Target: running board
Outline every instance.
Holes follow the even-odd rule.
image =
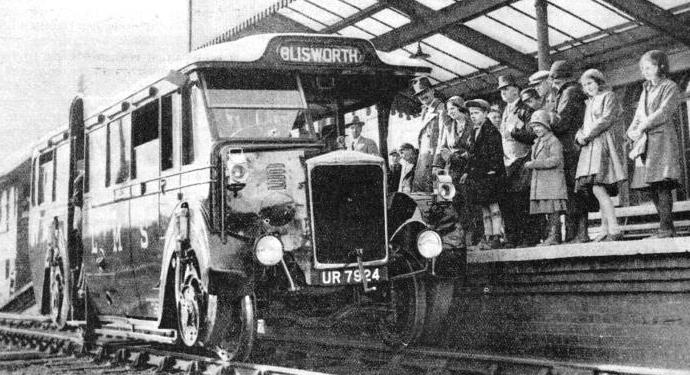
[[[102,324],[100,328],[97,328],[93,331],[98,335],[110,337],[126,338],[139,340],[152,341],[167,344],[176,344],[178,340],[177,334],[177,330],[171,329],[161,329],[156,327],[155,321],[137,319],[113,316],[99,316],[98,319]]]

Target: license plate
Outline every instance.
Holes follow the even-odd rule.
[[[363,280],[359,268],[353,268],[351,269],[340,269],[318,270],[312,274],[312,285],[318,285],[331,286],[340,285],[361,284]],[[364,272],[367,282],[374,283],[387,280],[387,267],[365,267]]]

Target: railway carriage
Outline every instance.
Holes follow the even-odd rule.
[[[345,115],[363,107],[377,106],[383,154],[390,109],[395,96],[409,85],[410,78],[429,70],[412,60],[395,58],[375,50],[369,41],[342,37],[291,34],[255,35],[194,52],[181,64],[101,110],[84,115],[82,99],[76,98],[71,107],[69,128],[38,148],[32,160],[31,247],[35,293],[42,308],[58,325],[96,315],[101,322],[123,316],[156,329],[174,330],[182,345],[216,347],[224,356],[243,359],[249,354],[259,319],[272,301],[290,295],[306,296],[339,293],[350,297],[339,302],[378,312],[382,336],[394,343],[409,343],[421,334],[425,311],[425,293],[421,277],[431,269],[432,261],[443,250],[440,236],[423,221],[414,199],[405,195],[387,196],[386,161],[379,156],[337,149],[338,138],[344,134]]]

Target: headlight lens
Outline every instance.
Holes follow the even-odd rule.
[[[233,182],[239,183],[243,183],[246,182],[247,177],[248,173],[247,169],[244,165],[240,164],[236,164],[231,167],[230,172],[230,176]]]
[[[423,230],[417,238],[417,245],[419,253],[425,258],[432,258],[437,256],[441,253],[442,249],[442,243],[441,238],[436,232],[429,230]]]
[[[255,248],[255,254],[256,258],[262,265],[271,266],[278,264],[282,260],[283,254],[283,247],[281,241],[275,236],[270,235],[260,238],[257,242]]]

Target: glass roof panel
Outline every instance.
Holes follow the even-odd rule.
[[[465,25],[488,36],[512,47],[524,53],[534,53],[537,49],[537,41],[527,37],[499,23],[484,16],[466,22]]]
[[[507,7],[500,8],[492,12],[488,13],[488,15],[536,39],[536,20],[527,16],[526,15],[506,6]]]
[[[628,20],[608,8],[589,0],[572,1],[566,0],[551,0],[550,2],[574,14],[603,29],[606,29],[628,22]]]
[[[386,24],[396,28],[400,27],[410,22],[410,19],[404,15],[396,11],[389,8],[386,8],[372,15],[372,18],[376,19],[385,23]]]
[[[460,59],[478,68],[486,68],[500,64],[499,62],[457,42],[441,34],[435,34],[423,40],[428,43],[439,47],[442,51],[446,51]]]
[[[326,11],[303,0],[297,0],[289,5],[289,7],[299,12],[327,25],[331,25],[341,20],[343,17],[339,17],[332,13]]]
[[[356,23],[355,26],[356,26],[378,36],[388,32],[392,30],[392,29],[379,21],[374,19],[370,17],[362,20]]]
[[[512,4],[513,7],[529,15],[534,19],[536,19],[536,10],[534,4],[536,3],[532,0],[521,0],[517,2]]]
[[[550,27],[548,33],[549,37],[549,42],[550,46],[560,45],[561,44],[571,40],[568,36]]]
[[[376,0],[340,0],[347,3],[361,10],[376,4],[379,2]]]
[[[439,10],[444,8],[455,3],[455,1],[453,0],[415,0],[421,4],[434,10]]]
[[[286,7],[279,10],[278,12],[284,16],[289,18],[305,26],[314,30],[319,31],[325,28],[326,26],[319,23],[287,7]]]
[[[360,38],[369,39],[373,38],[375,35],[370,34],[356,27],[352,26],[348,26],[338,31],[337,34],[339,34],[345,36]]]
[[[579,37],[595,33],[599,30],[589,24],[586,23],[572,15],[565,12],[553,6],[548,6],[548,19],[549,25],[574,37]]]
[[[350,17],[359,11],[359,9],[347,3],[343,2],[339,0],[318,0],[318,4],[322,7],[328,9],[333,12],[344,18]]]

